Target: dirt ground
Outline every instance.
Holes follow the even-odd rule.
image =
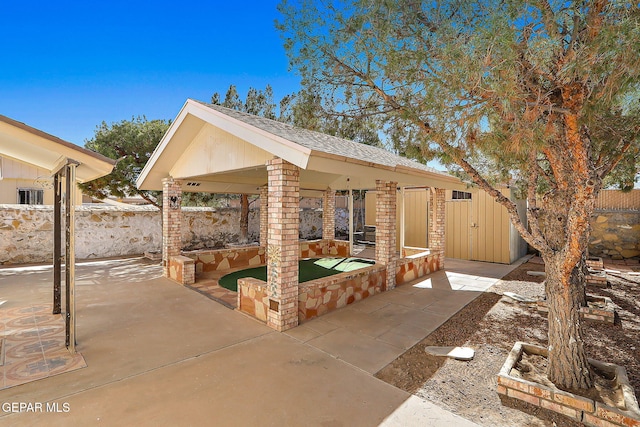
[[[547,346],[547,324],[546,313],[541,313],[533,306],[517,302],[504,295],[506,291],[537,299],[544,297],[543,277],[527,275],[527,271],[545,271],[541,263],[528,262],[517,268],[486,292],[473,301],[426,338],[376,374],[378,378],[482,425],[489,426],[573,426],[582,425],[562,416],[518,401],[499,396],[496,391],[496,377],[514,343],[520,341]],[[609,288],[587,287],[587,294],[610,297],[615,305],[619,318],[615,325],[588,320],[583,323],[587,351],[590,358],[614,363],[624,366],[638,398],[640,390],[640,276],[626,273],[608,274]],[[427,355],[423,349],[427,345],[472,347],[476,352],[473,361],[465,362]]]

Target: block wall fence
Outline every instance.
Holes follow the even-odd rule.
[[[162,248],[161,216],[158,209],[148,206],[133,206],[127,207],[100,205],[88,205],[76,207],[76,254],[78,260],[123,256],[140,255],[146,252],[160,252]],[[53,234],[53,206],[0,205],[0,265],[52,262]],[[236,242],[239,235],[240,208],[208,208],[182,207],[183,220],[182,237],[183,249],[187,251],[208,248],[220,248],[226,244]],[[318,239],[322,237],[322,210],[317,208],[305,208],[300,211],[300,233],[304,239]],[[259,209],[251,209],[249,216],[249,241],[259,241]],[[348,233],[348,210],[336,207],[335,218],[337,233],[344,234]]]
[[[148,206],[119,207],[102,205],[89,205],[76,207],[76,251],[78,260],[143,254],[145,252],[160,252],[162,245],[160,212],[156,209]],[[53,235],[53,208],[49,206],[0,205],[0,264],[44,263],[52,261]],[[626,258],[640,255],[640,212],[617,210],[598,210],[591,219],[592,231],[589,250],[591,255],[618,258]],[[183,226],[182,241],[184,250],[221,247],[226,244],[235,242],[239,233],[239,208],[202,208],[184,207],[183,212]],[[300,212],[300,228],[302,236],[307,239],[322,239],[322,208],[303,208]],[[336,208],[336,232],[345,236],[348,231],[348,211],[344,208]],[[249,238],[253,241],[259,240],[259,209],[251,209],[249,217]]]

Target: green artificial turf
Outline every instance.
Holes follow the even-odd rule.
[[[308,281],[341,273],[347,271],[351,271],[374,265],[375,261],[356,258],[321,258],[317,259],[305,259],[299,261],[299,283],[303,283]],[[240,278],[252,277],[266,282],[267,274],[267,270],[266,266],[257,267],[241,270],[228,274],[220,278],[218,282],[221,287],[237,292],[237,280]]]

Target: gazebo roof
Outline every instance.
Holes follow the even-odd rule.
[[[330,187],[334,189],[373,189],[377,179],[397,182],[401,186],[413,186],[417,185],[453,189],[463,189],[464,185],[458,178],[379,148],[300,128],[276,121],[226,108],[189,99],[185,104],[154,152],[138,178],[137,184],[140,189],[161,190],[162,179],[170,176],[183,182],[183,191],[203,191],[225,193],[259,193],[259,187],[267,183],[266,161],[276,156],[300,167],[300,180],[301,192],[320,191]]]
[[[76,172],[76,177],[79,182],[86,182],[108,174],[112,171],[115,161],[99,154],[83,148],[37,129],[2,115],[0,115],[0,156],[10,157],[46,170],[52,173],[56,172],[61,165],[69,159],[79,162]]]

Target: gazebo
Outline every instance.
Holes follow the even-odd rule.
[[[65,264],[65,307],[64,312],[66,327],[66,345],[73,354],[75,350],[75,299],[74,295],[75,279],[75,222],[74,215],[77,190],[76,183],[89,181],[111,173],[115,161],[5,116],[0,115],[0,156],[8,157],[29,164],[48,172],[53,183],[54,195],[54,235],[53,262],[54,272],[53,295],[53,314],[60,314],[62,310],[61,282],[62,278],[62,265]],[[63,241],[65,248],[64,255],[62,249]],[[66,216],[63,222],[63,212]],[[65,232],[63,240],[63,227]]]
[[[398,207],[402,210],[403,203],[397,203],[397,192],[406,187],[425,186],[430,188],[430,220],[428,258],[430,272],[442,268],[444,257],[444,189],[464,189],[465,185],[457,178],[381,149],[218,106],[188,99],[137,179],[138,189],[163,190],[163,258],[164,275],[186,284],[193,280],[181,254],[181,196],[183,191],[260,194],[260,245],[266,255],[267,283],[255,283],[248,279],[239,282],[239,301],[251,294],[253,314],[275,329],[282,331],[295,326],[305,316],[299,302],[304,301],[307,308],[311,305],[308,294],[302,295],[298,285],[299,233],[299,200],[302,195],[323,196],[323,236],[320,251],[340,244],[335,242],[335,190],[376,189],[376,262],[384,271],[376,290],[392,289],[401,275],[396,243],[396,216]],[[349,303],[350,298],[335,295],[339,301],[332,308]],[[312,307],[313,313],[327,310],[321,307]]]

